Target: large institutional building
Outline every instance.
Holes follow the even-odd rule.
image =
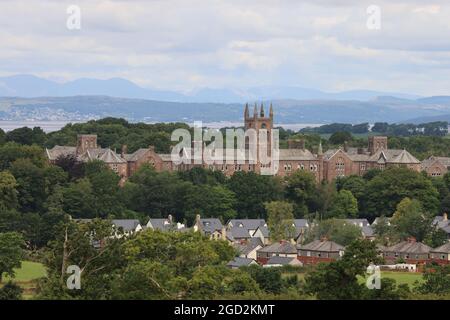
[[[445,174],[450,168],[450,158],[433,157],[421,162],[405,150],[388,148],[388,139],[384,136],[369,136],[368,148],[351,148],[346,146],[336,149],[330,149],[323,153],[321,145],[317,146],[317,152],[314,153],[305,148],[304,140],[288,140],[288,149],[279,149],[279,161],[275,171],[277,176],[286,176],[297,170],[305,170],[314,174],[318,182],[324,180],[331,181],[337,177],[353,175],[362,175],[369,170],[375,168],[383,170],[388,167],[405,167],[415,171],[425,171],[431,176],[439,176]],[[177,165],[171,160],[171,154],[164,154],[156,153],[154,147],[143,148],[129,154],[125,145],[119,154],[108,148],[100,148],[97,144],[97,135],[78,135],[77,146],[56,146],[45,151],[50,162],[55,162],[59,157],[74,156],[80,162],[99,160],[105,162],[108,166],[125,180],[144,164],[150,164],[158,171],[168,170],[173,171],[188,170],[196,166],[222,171],[225,175],[230,176],[239,171],[260,173],[264,166],[258,158],[255,162],[225,161],[226,154],[224,150],[224,163],[209,164],[202,160],[198,163],[191,162]],[[257,132],[263,129],[269,133],[269,138],[272,131],[274,115],[272,106],[270,106],[269,115],[265,116],[263,105],[258,112],[256,105],[251,116],[248,105],[245,106],[244,119],[245,130],[253,129]],[[248,141],[245,146],[248,148]]]

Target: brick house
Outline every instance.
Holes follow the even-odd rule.
[[[304,245],[297,245],[297,251],[298,259],[304,264],[315,264],[323,262],[329,262],[334,261],[340,258],[344,253],[345,248],[335,242],[324,239],[320,240],[316,240]]]
[[[436,262],[439,264],[450,264],[450,242],[448,242],[443,245],[437,248],[430,250],[430,257],[431,261]]]
[[[420,242],[417,242],[414,238],[410,238],[407,240],[399,243],[389,247],[386,247],[383,252],[383,256],[386,262],[391,263],[396,263],[398,259],[404,260],[408,264],[417,264],[422,265],[430,261],[429,255],[432,248]]]
[[[266,264],[269,259],[275,256],[282,257],[297,258],[297,250],[295,246],[288,241],[281,240],[283,241],[276,242],[257,251],[257,262],[262,265]]]

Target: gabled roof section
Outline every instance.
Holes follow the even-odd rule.
[[[317,160],[317,159],[309,150],[305,149],[279,149],[279,160],[307,160],[305,161]]]
[[[66,146],[60,146],[56,145],[51,149],[46,149],[46,153],[49,160],[53,161],[62,156],[64,157],[70,155],[76,155],[76,147]]]
[[[332,241],[315,240],[305,245],[298,245],[297,248],[301,250],[319,251],[324,252],[338,252],[344,250],[344,247]]]
[[[103,153],[99,155],[98,159],[106,163],[126,163],[126,161],[121,157],[110,149],[108,147]]]
[[[429,253],[432,248],[420,242],[410,241],[404,241],[399,243],[392,246],[386,248],[385,252],[400,252],[404,253],[421,254]]]
[[[297,252],[296,246],[287,241],[279,241],[281,242],[277,242],[258,250],[258,252],[273,253],[292,254],[296,254]]]
[[[404,164],[420,164],[420,161],[409,153],[408,151],[404,150],[401,153],[389,161],[393,163]]]

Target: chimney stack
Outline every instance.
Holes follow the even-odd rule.
[[[123,144],[125,145],[122,145],[121,153],[122,159],[126,153],[127,154],[128,154],[128,150],[127,145]]]

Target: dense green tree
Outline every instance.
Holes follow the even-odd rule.
[[[1,289],[0,287],[0,301],[11,300],[21,300],[22,298],[23,289],[18,285],[10,281],[9,282],[5,284]]]
[[[16,188],[17,184],[16,180],[13,175],[6,171],[2,171],[4,172],[0,172],[0,208],[4,210],[9,210],[18,208],[18,192]]]
[[[267,292],[276,294],[280,293],[283,287],[282,273],[279,269],[275,268],[265,268],[255,265],[246,268],[252,278],[254,279],[261,289]]]
[[[351,133],[347,132],[345,132],[339,131],[341,132],[336,132],[331,135],[329,139],[329,142],[334,145],[343,145],[343,144],[352,140],[352,136]]]
[[[285,197],[294,203],[294,211],[296,217],[302,217],[306,215],[310,212],[318,209],[318,199],[317,184],[315,178],[313,174],[309,172],[301,170],[298,170],[286,178],[285,187]]]
[[[275,177],[264,175],[259,175],[253,172],[236,172],[227,182],[227,186],[236,196],[236,200],[237,200],[235,208],[239,218],[265,218],[266,214],[264,206],[264,203],[269,201],[280,200],[283,192],[281,182],[277,177]]]
[[[215,186],[202,185],[198,186],[192,186],[190,191],[185,198],[185,206],[186,218],[189,224],[190,224],[194,221],[197,214],[199,214],[204,217],[216,217],[225,222],[236,217],[237,214],[234,208],[236,204],[236,198],[235,194],[223,186]]]
[[[328,220],[316,221],[313,226],[308,229],[305,238],[304,243],[308,243],[314,240],[318,240],[324,238],[335,242],[344,246],[349,244],[355,240],[360,239],[362,236],[360,228],[341,219],[326,219]]]
[[[137,212],[144,213],[152,217],[167,217],[170,213],[175,217],[177,221],[183,221],[185,217],[185,201],[186,197],[192,189],[192,184],[179,178],[177,174],[165,171],[159,173],[149,166],[142,166],[129,180],[120,191],[123,200],[126,207]]]
[[[426,268],[423,274],[423,281],[416,288],[419,293],[426,294],[431,294],[444,295],[450,293],[450,265],[441,266],[434,264]]]
[[[327,217],[332,218],[353,218],[357,217],[358,209],[358,204],[357,200],[353,195],[351,191],[346,190],[342,190],[334,195],[332,204],[327,214]]]
[[[306,293],[316,296],[319,299],[337,300],[360,299],[367,297],[367,288],[358,282],[358,276],[364,276],[367,268],[371,263],[375,264],[380,262],[375,243],[365,240],[360,240],[353,242],[346,247],[346,251],[341,259],[327,264],[321,264],[313,270],[308,272],[305,277],[305,284],[304,289]]]
[[[267,222],[270,233],[270,237],[272,241],[276,241],[289,239],[294,236],[295,230],[293,226],[294,219],[293,210],[293,206],[291,203],[284,201],[275,201],[264,204],[267,212]]]
[[[436,189],[432,184],[430,180],[425,177],[421,174],[406,168],[390,168],[379,174],[367,183],[367,199],[364,207],[360,210],[368,217],[375,217],[383,215],[390,217],[395,210],[398,203],[406,197],[419,200],[423,204],[425,211],[431,214],[436,214],[439,208],[439,195]]]
[[[17,159],[11,166],[10,170],[16,179],[19,203],[21,211],[26,212],[33,212],[40,211],[46,198],[46,189],[45,191],[46,181],[43,169],[35,165],[28,159]]]
[[[13,232],[9,232],[5,233],[0,233],[0,284],[2,281],[4,273],[5,274],[11,277],[15,276],[14,268],[20,268],[24,253],[23,249],[24,243],[22,236],[20,234]]]
[[[391,220],[392,225],[395,231],[401,239],[405,239],[409,237],[414,237],[418,241],[423,241],[431,231],[432,227],[431,225],[432,217],[424,211],[422,204],[417,200],[412,200],[409,198],[404,198],[397,206],[397,208]]]

